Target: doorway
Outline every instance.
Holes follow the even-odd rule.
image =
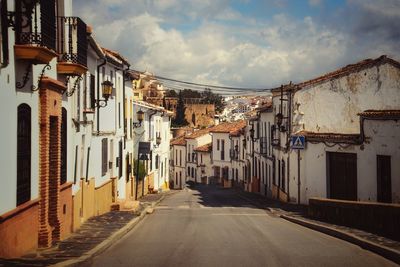
[[[351,153],[327,152],[327,169],[328,183],[327,181],[328,189],[328,197],[334,199],[348,200],[357,201],[357,154]]]
[[[392,201],[391,179],[391,156],[377,155],[377,202],[391,203]]]

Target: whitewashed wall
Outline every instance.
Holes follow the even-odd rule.
[[[380,110],[385,109],[398,109],[400,105],[400,70],[389,64],[385,64],[354,73],[344,77],[305,88],[297,92],[294,96],[294,104],[298,103],[300,113],[294,114],[293,121],[305,125],[295,127],[293,132],[304,130],[315,132],[359,133],[359,122],[357,113],[370,109]]]
[[[301,173],[301,203],[307,204],[310,197],[327,197],[327,172],[326,163],[327,152],[336,152],[357,153],[357,192],[358,200],[363,201],[377,201],[377,170],[376,155],[387,155],[391,156],[392,202],[400,203],[400,165],[395,163],[400,162],[400,123],[393,121],[377,121],[365,120],[365,132],[366,136],[370,138],[368,143],[363,144],[363,150],[358,146],[351,146],[347,148],[342,148],[337,145],[333,147],[327,147],[322,143],[314,144],[308,143],[306,149],[301,152],[301,163],[300,167]],[[293,201],[297,201],[297,152],[291,152],[291,158],[290,195],[293,199]]]

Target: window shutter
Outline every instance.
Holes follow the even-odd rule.
[[[108,160],[108,140],[107,138],[103,138],[102,141],[102,176],[104,176],[107,172],[108,166],[107,162]]]

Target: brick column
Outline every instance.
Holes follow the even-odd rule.
[[[39,193],[40,197],[39,206],[39,235],[38,242],[39,247],[48,247],[52,245],[52,242],[60,239],[59,201],[60,195],[60,177],[61,155],[61,140],[60,136],[61,124],[61,120],[62,94],[65,90],[65,85],[56,80],[44,76],[39,93],[40,103],[39,121],[40,125],[39,140]]]

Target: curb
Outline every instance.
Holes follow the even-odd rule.
[[[380,245],[346,232],[326,226],[323,226],[319,224],[310,222],[302,219],[296,218],[286,215],[280,215],[280,217],[293,223],[295,223],[319,232],[341,239],[359,246],[364,249],[368,250],[379,255],[396,263],[400,265],[400,252],[385,246]]]
[[[85,253],[80,257],[76,259],[71,259],[66,261],[60,262],[56,264],[51,266],[55,267],[78,266],[88,261],[94,257],[102,253],[103,252],[117,241],[119,240],[131,230],[148,214],[148,210],[152,209],[162,201],[166,197],[163,195],[160,199],[154,202],[149,206],[144,209],[139,216],[133,219],[129,222],[123,227],[114,233],[95,247],[89,251]]]

